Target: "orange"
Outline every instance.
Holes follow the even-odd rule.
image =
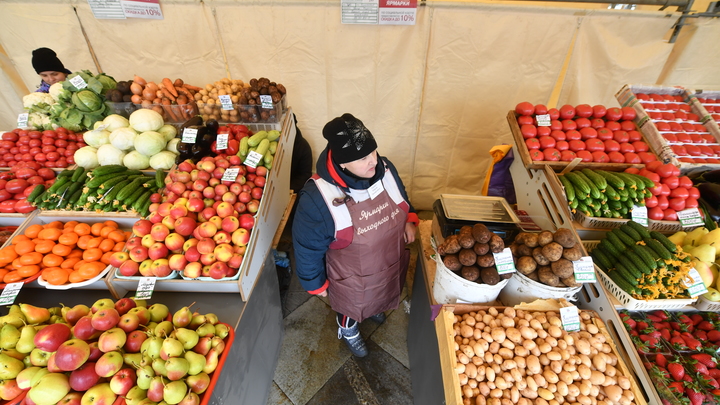
[[[108,266],[101,262],[96,261],[92,261],[84,264],[78,268],[77,272],[86,280],[97,276]]]
[[[68,257],[61,263],[60,267],[64,269],[73,269],[75,264],[83,259],[80,258],[82,257]]]
[[[19,257],[14,260],[13,261],[11,265],[12,269],[15,270],[16,270],[23,266],[22,265],[20,262],[20,257]]]
[[[104,238],[98,236],[98,237],[93,238],[88,241],[87,248],[85,249],[97,248],[104,239]]]
[[[41,268],[37,265],[25,265],[27,266],[23,266],[17,270],[17,273],[24,278],[27,278],[33,276],[39,272]]]
[[[76,271],[73,271],[69,273],[68,280],[71,283],[78,283],[86,280]]]
[[[110,257],[116,252],[110,251],[104,253],[100,261],[105,264],[108,265],[110,264]]]
[[[84,251],[81,249],[74,248],[66,257],[67,258],[81,258]]]
[[[28,237],[24,235],[16,235],[18,236],[14,237],[11,243],[12,245],[16,245],[21,242],[26,241],[31,241],[31,238]]]
[[[35,248],[35,243],[29,240],[27,241],[23,241],[19,243],[15,246],[15,251],[18,255],[22,255],[27,253],[34,252]]]
[[[43,226],[39,224],[35,224],[31,225],[25,230],[24,235],[28,237],[29,238],[33,239],[38,237],[39,232],[43,230]]]
[[[39,235],[37,236],[41,239],[52,240],[58,240],[62,233],[61,229],[55,228],[47,228],[40,231]]]
[[[100,260],[102,256],[103,252],[101,249],[97,248],[92,248],[85,250],[82,257],[84,261],[92,262]]]
[[[41,263],[43,259],[43,255],[41,253],[35,252],[30,252],[19,257],[19,263],[25,266],[26,265],[33,265]]]
[[[57,255],[60,256],[66,256],[71,253],[72,249],[72,247],[65,245],[60,244],[56,244],[52,249],[52,253]]]
[[[67,229],[68,228],[73,229],[79,222],[75,220],[73,220],[66,222],[63,226],[63,228]]]
[[[125,240],[128,240],[131,236],[132,238],[132,232],[130,231],[124,231],[125,237],[124,241]]]
[[[79,236],[88,235],[91,233],[91,229],[90,225],[83,223],[78,223],[74,228],[75,231]]]
[[[90,235],[83,235],[78,238],[77,245],[80,249],[84,249],[88,248],[88,242],[94,238]]]
[[[36,243],[35,247],[35,251],[39,253],[45,254],[51,252],[53,247],[55,246],[55,242],[54,241],[46,240],[40,240]]]
[[[62,234],[73,233],[75,233],[73,227],[66,227],[62,229]]]
[[[15,270],[8,272],[3,278],[3,282],[6,283],[12,283],[20,281],[24,279],[23,277],[18,274],[17,270]]]
[[[0,270],[0,280],[2,280],[9,272],[9,270],[3,268],[1,269]]]
[[[62,229],[64,225],[64,223],[60,221],[53,221],[44,225],[45,230],[46,229],[50,228],[57,229]]]
[[[16,252],[14,247],[9,246],[0,250],[0,262],[6,263],[10,263],[18,257],[18,255]]]
[[[46,267],[56,267],[61,265],[62,264],[64,260],[61,256],[53,254],[46,254],[42,259],[42,264]]]
[[[100,244],[98,247],[99,248],[104,252],[108,252],[112,251],[113,247],[115,246],[115,242],[113,240],[109,239],[104,239]]]
[[[107,238],[109,233],[110,233],[117,230],[117,228],[108,226],[104,226],[101,230],[100,232],[100,236],[104,238]]]
[[[111,220],[108,220],[104,222],[103,223],[104,226],[108,226],[116,228],[116,229],[120,227],[119,226],[116,222]]]
[[[113,252],[119,252],[123,250],[125,246],[125,242],[117,242],[114,247],[113,250]]]
[[[59,268],[52,268],[52,270],[48,272],[43,271],[42,277],[47,282],[52,285],[62,285],[68,282],[69,274],[68,270]]]
[[[101,235],[101,231],[104,226],[104,224],[102,223],[96,223],[91,226],[91,234],[95,236],[99,236]]]
[[[122,242],[126,240],[124,231],[119,230],[114,230],[107,235],[107,239],[108,238],[116,242]]]
[[[73,246],[78,242],[79,236],[74,231],[70,231],[70,232],[64,234],[59,237],[58,242],[64,245]]]

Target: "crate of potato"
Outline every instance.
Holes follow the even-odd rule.
[[[194,98],[204,121],[214,119],[226,123],[278,123],[287,108],[286,101],[286,89],[282,84],[273,82],[266,78],[262,77],[258,79],[252,79],[246,83],[241,80],[222,79],[206,86],[195,94]]]
[[[38,281],[39,285],[49,289],[65,289],[74,288],[103,289],[107,288],[102,278],[109,270],[109,260],[112,253],[123,249],[128,236],[128,230],[136,219],[130,218],[118,218],[114,221],[101,218],[71,217],[62,217],[35,215],[26,221],[16,232],[8,245],[0,249],[0,274],[4,283]]]
[[[498,405],[509,403],[520,405],[559,403],[591,404],[594,399],[599,403],[646,405],[645,400],[602,322],[594,312],[580,311],[580,331],[568,332],[564,331],[558,311],[528,311],[505,307],[491,307],[472,305],[445,305],[436,320],[439,330],[446,332],[438,334],[445,393],[445,404]]]

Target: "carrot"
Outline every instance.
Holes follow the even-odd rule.
[[[195,86],[190,85],[186,83],[184,83],[182,87],[184,87],[189,90],[197,92],[201,90],[202,90],[202,88]]]
[[[172,91],[169,89],[164,87],[159,91],[161,91],[163,96],[171,101],[175,101],[177,96],[177,94],[172,94]],[[170,88],[173,89],[175,88]]]
[[[174,113],[177,118],[183,120],[187,120],[184,113],[182,106],[181,106],[177,104],[172,104],[171,107]]]
[[[188,98],[184,95],[181,94],[176,100],[177,104],[182,105],[184,105],[188,103]]]
[[[154,105],[152,108],[152,109],[162,115],[164,119],[166,118],[166,114],[164,112],[163,106],[161,105]]]
[[[175,98],[178,96],[177,92],[176,92],[172,81],[168,78],[163,78],[162,81],[162,83],[165,87]]]
[[[175,80],[173,84],[174,84],[175,87],[182,87],[183,83],[184,83],[182,79],[179,78]]]
[[[178,121],[178,118],[175,116],[170,100],[166,98],[165,97],[162,101],[162,105],[168,116],[172,121]]]
[[[181,95],[185,95],[188,99],[192,99],[193,97],[193,95],[185,88],[180,86],[176,86],[175,88],[178,94]]]

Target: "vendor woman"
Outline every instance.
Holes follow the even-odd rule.
[[[40,85],[36,92],[48,93],[50,86],[58,82],[64,81],[71,72],[65,68],[63,64],[59,59],[54,51],[48,48],[38,48],[32,52],[32,64],[34,69],[38,73],[42,80]]]

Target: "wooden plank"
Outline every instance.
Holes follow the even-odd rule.
[[[438,345],[443,383],[445,395],[445,404],[450,405],[463,405],[460,389],[460,384],[457,372],[455,371],[456,357],[454,349],[454,339],[452,334],[454,321],[454,313],[444,306],[435,320],[436,333],[438,338]]]

